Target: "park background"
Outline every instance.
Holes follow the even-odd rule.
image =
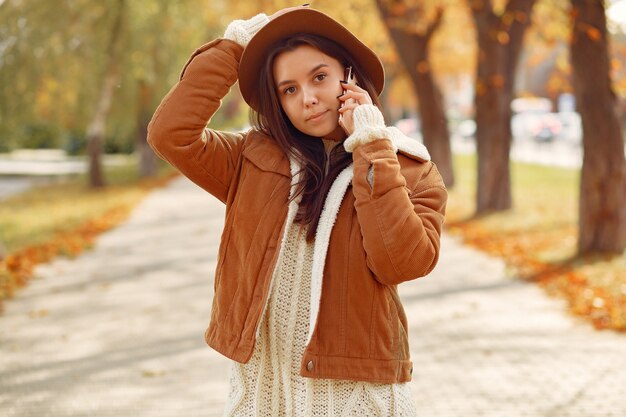
[[[342,2],[319,0],[311,4],[341,21],[381,56],[386,68],[386,86],[382,98],[386,120],[427,145],[450,190],[445,230],[465,243],[504,260],[510,276],[536,283],[551,295],[566,300],[565,309],[598,330],[622,333],[626,330],[626,168],[623,131],[626,120],[626,1],[574,0],[400,0],[396,1],[352,0]],[[146,127],[159,101],[178,80],[181,68],[195,48],[222,34],[229,21],[294,5],[287,1],[159,0],[70,0],[48,1],[0,0],[0,192],[0,302],[8,303],[33,276],[36,267],[60,256],[75,257],[91,247],[99,234],[122,223],[142,199],[152,191],[170,182],[176,174],[157,159],[146,143]],[[211,123],[211,128],[237,130],[247,128],[248,111],[235,85]],[[33,318],[48,315],[46,308],[31,311]]]
[[[622,155],[626,100],[626,1],[607,2],[605,23],[602,1],[395,1],[350,0],[345,2],[317,1],[313,6],[335,16],[378,52],[386,65],[386,88],[382,98],[388,124],[395,124],[427,145],[451,192],[446,229],[463,235],[468,243],[505,258],[518,275],[543,283],[547,289],[570,299],[572,312],[589,317],[596,326],[626,330],[626,262],[622,254],[626,243],[626,176]],[[30,2],[6,0],[0,3],[0,163],[4,165],[4,180],[17,191],[43,180],[52,186],[0,202],[0,297],[4,298],[28,279],[32,266],[58,252],[73,254],[89,243],[89,237],[119,221],[146,189],[161,183],[157,178],[169,175],[146,144],[147,123],[160,100],[178,79],[179,71],[194,48],[221,34],[231,20],[290,6],[290,2],[167,1],[87,0]],[[215,129],[246,129],[248,113],[237,88],[233,88],[211,123]],[[587,128],[576,105],[575,75],[579,73],[578,94],[586,98]],[[137,178],[152,178],[141,182],[140,189],[125,186]],[[585,54],[575,61],[569,52],[578,50]],[[87,170],[85,181],[72,175]],[[581,170],[588,178],[581,182]]]

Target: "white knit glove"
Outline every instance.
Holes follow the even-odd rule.
[[[268,15],[261,13],[247,20],[234,20],[228,25],[224,34],[224,38],[231,40],[245,47],[256,33],[269,22]]]
[[[344,147],[347,152],[352,152],[358,146],[379,139],[388,139],[392,140],[392,134],[385,125],[383,115],[377,107],[371,104],[364,104],[356,107],[353,113],[354,132],[344,141]],[[394,144],[394,151],[397,149]]]

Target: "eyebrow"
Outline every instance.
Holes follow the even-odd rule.
[[[314,67],[309,73],[309,75],[313,74],[321,68],[326,67],[328,67],[328,65],[323,63]],[[280,81],[277,85],[276,88],[278,88],[285,84],[288,84],[294,82],[293,80],[282,80],[284,81]]]

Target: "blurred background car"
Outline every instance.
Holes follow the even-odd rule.
[[[536,114],[529,127],[532,138],[538,142],[549,142],[559,137],[562,131],[562,123],[557,113],[544,113]]]

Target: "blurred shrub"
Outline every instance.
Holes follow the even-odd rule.
[[[134,150],[134,144],[133,140],[127,137],[120,135],[106,137],[104,145],[104,152],[108,154],[110,153],[114,153],[131,154]]]
[[[68,132],[65,137],[64,143],[63,147],[69,155],[83,155],[86,153],[87,145],[87,137],[85,132]],[[116,135],[112,136],[106,137],[104,143],[104,153],[116,153],[129,154],[134,151],[134,144],[132,140],[126,137]]]
[[[5,153],[10,151],[15,148],[15,134],[9,129],[3,126],[0,126],[0,153]]]
[[[80,155],[85,154],[87,141],[86,135],[84,131],[70,131],[66,133],[63,147],[69,155]]]
[[[58,127],[51,124],[39,122],[41,123],[33,123],[25,125],[17,132],[15,145],[21,148],[32,149],[48,149],[59,148],[61,145],[61,133]]]

